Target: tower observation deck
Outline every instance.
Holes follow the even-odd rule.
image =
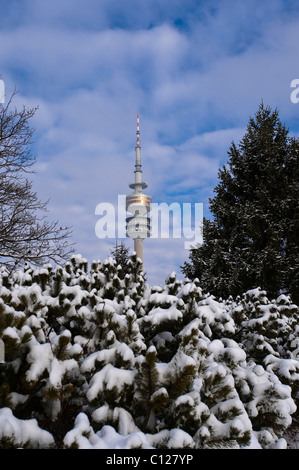
[[[126,197],[126,211],[133,215],[127,217],[127,237],[134,239],[134,250],[136,253],[138,258],[140,258],[143,265],[143,243],[144,239],[150,237],[150,218],[148,215],[151,209],[152,198],[142,192],[147,186],[146,182],[142,182],[141,149],[140,144],[139,114],[137,114],[137,130],[136,132],[137,138],[135,150],[136,155],[135,164],[135,182],[128,186],[134,190],[132,194]]]

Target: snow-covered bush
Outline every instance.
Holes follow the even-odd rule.
[[[293,357],[291,346],[297,336],[298,309],[285,295],[270,303],[262,290],[248,291],[241,299],[220,301],[202,291],[197,281],[178,281],[174,272],[169,276],[164,286],[148,287],[140,270],[140,262],[133,253],[126,268],[126,273],[110,258],[102,262],[93,262],[89,273],[86,260],[77,254],[64,267],[47,265],[39,270],[27,264],[23,270],[10,275],[3,268],[0,273],[0,337],[5,347],[5,362],[0,365],[0,447],[67,448],[209,448],[260,446],[264,448],[284,447],[283,433],[290,426],[298,397],[298,361]]]

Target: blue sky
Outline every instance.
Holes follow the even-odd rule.
[[[136,0],[0,0],[0,73],[5,83],[7,97],[16,89],[20,91],[13,102],[17,106],[39,107],[33,124],[36,130],[34,147],[37,157],[33,186],[42,200],[49,199],[49,218],[73,227],[73,239],[77,244],[75,249],[89,260],[107,258],[115,241],[110,239],[99,240],[95,234],[95,208],[101,201],[117,205],[117,194],[130,194],[128,184],[133,181],[136,134],[136,114],[140,112],[141,150],[144,179],[155,202],[204,203],[204,216],[209,217],[208,198],[213,196],[213,188],[217,185],[217,169],[227,161],[227,151],[232,140],[237,143],[244,134],[249,117],[254,115],[261,101],[280,110],[280,119],[288,125],[291,135],[299,135],[299,105],[291,102],[291,81],[299,76],[299,5],[297,1],[269,0],[260,1]],[[144,262],[150,284],[162,283],[170,272],[176,271],[182,279],[179,267],[189,257],[183,239],[149,239],[144,242]],[[127,240],[127,245],[132,248],[132,242]]]

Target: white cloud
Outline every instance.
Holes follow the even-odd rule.
[[[40,106],[35,119],[38,159],[34,181],[35,187],[42,200],[51,197],[49,206],[51,218],[73,226],[78,251],[89,259],[106,257],[114,241],[96,239],[94,229],[97,218],[94,213],[97,204],[105,201],[116,204],[118,194],[129,194],[128,184],[133,181],[136,114],[141,113],[141,140],[144,178],[149,184],[147,191],[156,202],[205,202],[205,207],[217,180],[217,169],[226,161],[228,148],[232,140],[238,142],[243,135],[250,115],[254,114],[261,100],[282,110],[282,118],[299,127],[298,108],[290,100],[290,83],[297,75],[298,14],[290,15],[281,1],[262,2],[200,2],[176,0],[161,2],[119,1],[71,0],[47,2],[28,0],[17,18],[12,13],[7,17],[12,26],[0,29],[1,53],[1,71],[8,92],[16,86],[20,91],[16,98],[16,105]],[[183,240],[146,240],[144,246],[145,264],[151,280],[164,278],[173,270],[177,270],[189,253],[183,248]]]

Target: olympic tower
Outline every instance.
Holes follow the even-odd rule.
[[[143,268],[143,243],[144,239],[150,237],[150,218],[148,215],[151,209],[152,198],[142,192],[147,186],[146,182],[142,182],[142,172],[140,139],[139,118],[139,114],[137,114],[137,130],[136,132],[137,138],[135,150],[136,154],[135,165],[135,182],[128,186],[134,190],[132,195],[126,197],[126,209],[130,214],[134,214],[126,218],[127,224],[127,236],[134,240],[134,250],[142,262],[142,270]]]

